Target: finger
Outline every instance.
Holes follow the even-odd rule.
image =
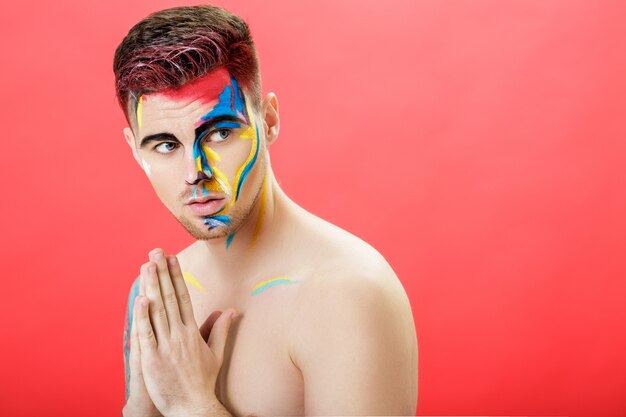
[[[146,296],[150,302],[149,309],[149,317],[151,321],[156,338],[160,341],[162,341],[169,337],[169,327],[167,313],[163,304],[157,275],[156,265],[152,262],[142,265],[141,272],[144,282]]]
[[[139,282],[140,280],[139,290],[138,294],[141,295],[145,296],[145,283],[142,275],[140,273]]]
[[[186,284],[185,283],[182,271],[176,256],[167,256],[167,263],[169,268],[171,279],[176,295],[181,319],[184,324],[197,326],[195,319],[190,295]]]
[[[166,258],[162,249],[155,249],[149,253],[150,260],[155,263],[157,268],[157,273],[162,301],[166,310],[169,324],[171,330],[182,324],[176,293],[172,281]]]
[[[140,345],[138,332],[137,327],[137,320],[135,319],[132,323],[131,330],[130,353],[129,357],[130,369],[130,376],[132,381],[139,381],[141,376],[140,353]],[[137,303],[137,296],[134,303]]]
[[[221,315],[222,311],[217,310],[217,311],[212,312],[199,329],[201,335],[205,342],[207,342],[212,329],[216,321]]]
[[[226,341],[230,327],[234,317],[235,311],[230,309],[218,318],[213,327],[209,336],[208,343],[209,348],[212,350],[218,361],[221,364],[223,360]]]
[[[135,304],[134,313],[137,327],[137,331],[139,340],[139,344],[141,355],[149,353],[157,348],[157,341],[150,321],[149,312],[149,300],[144,296],[138,296],[137,300]]]

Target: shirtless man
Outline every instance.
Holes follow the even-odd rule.
[[[273,175],[268,150],[279,135],[279,104],[273,92],[262,97],[256,52],[246,23],[223,9],[211,6],[175,7],[153,14],[135,25],[116,50],[114,66],[117,96],[130,126],[123,130],[136,162],[142,167],[160,199],[182,225],[197,241],[175,256],[154,248],[130,291],[125,339],[126,401],[122,414],[127,417],[172,416],[415,415],[417,399],[417,341],[410,305],[402,285],[384,258],[366,242],[304,210],[286,196]]]

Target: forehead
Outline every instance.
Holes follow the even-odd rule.
[[[174,117],[185,117],[189,115],[194,115],[199,111],[205,111],[209,107],[215,106],[219,101],[220,95],[231,82],[231,77],[226,68],[220,67],[197,79],[178,88],[172,88],[153,93],[142,95],[137,102],[135,108],[135,115],[140,129],[146,122],[155,122],[160,119]]]
[[[200,101],[203,105],[215,100],[223,90],[225,86],[230,83],[230,76],[228,72],[224,67],[220,67],[199,78],[176,89],[169,89],[150,94],[149,97],[157,97],[173,101],[187,103],[195,101]]]

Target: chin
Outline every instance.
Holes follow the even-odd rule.
[[[178,222],[186,229],[188,233],[198,240],[208,240],[227,237],[231,232],[232,227],[221,226],[215,227],[209,230],[208,226],[204,224],[201,218],[190,219],[185,217],[177,217]]]

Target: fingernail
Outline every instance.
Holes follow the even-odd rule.
[[[163,252],[161,251],[159,251],[154,254],[154,259],[158,261],[159,260],[161,260],[163,256]]]
[[[148,270],[150,273],[154,273],[156,269],[156,266],[154,265],[150,265],[148,266]]]
[[[234,310],[233,310],[230,315],[230,319],[232,320],[236,318],[240,313]]]

